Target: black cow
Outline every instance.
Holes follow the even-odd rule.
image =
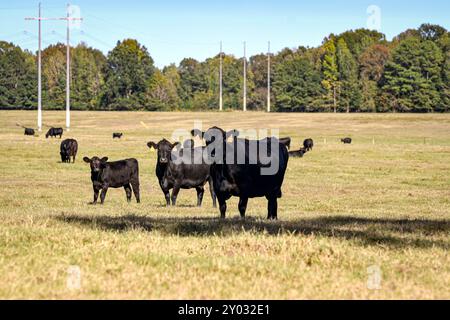
[[[24,135],[29,136],[34,136],[35,134],[35,130],[31,128],[25,128],[24,133]]]
[[[123,133],[113,133],[113,139],[117,138],[120,139],[121,139],[121,138],[123,135]]]
[[[272,137],[256,141],[257,140],[238,139],[239,132],[235,129],[227,132],[217,127],[213,127],[204,132],[195,129],[190,132],[194,135],[199,135],[204,138],[208,149],[208,155],[212,161],[211,168],[211,175],[213,179],[214,189],[219,202],[221,218],[225,218],[227,206],[226,201],[235,195],[240,198],[238,207],[241,217],[244,218],[249,198],[264,197],[268,200],[268,219],[277,219],[277,199],[282,197],[281,188],[287,166],[289,155],[286,146],[280,143],[278,139]],[[259,151],[255,152],[254,146],[259,150],[262,148],[268,150],[268,154],[267,162],[260,157]],[[262,169],[269,169],[273,163],[274,174],[263,173]],[[227,142],[227,139],[233,135],[233,142]],[[244,158],[244,163],[235,160]],[[275,148],[276,149],[272,149],[272,141]],[[223,158],[218,157],[222,153]]]
[[[350,144],[352,143],[352,139],[348,137],[341,139],[341,142],[345,144]]]
[[[138,161],[134,158],[112,162],[108,162],[107,156],[101,159],[97,157],[89,158],[84,156],[83,160],[91,166],[91,180],[93,184],[94,198],[92,204],[96,205],[100,189],[101,191],[100,200],[103,205],[108,188],[117,188],[124,187],[126,193],[127,201],[130,202],[133,190],[137,203],[140,203],[139,180],[139,170]]]
[[[60,146],[60,150],[61,160],[64,163],[70,163],[70,157],[74,158],[73,159],[73,163],[75,163],[75,160],[78,149],[78,144],[76,140],[72,139],[67,139],[63,141],[62,141]]]
[[[170,206],[171,201],[175,207],[176,201],[180,189],[188,189],[195,188],[197,192],[197,206],[201,206],[204,193],[204,185],[209,182],[210,191],[213,202],[213,206],[216,207],[216,197],[214,192],[210,175],[210,165],[203,162],[203,151],[205,147],[201,147],[193,148],[193,141],[187,140],[184,145],[189,144],[191,155],[190,159],[184,159],[179,163],[172,158],[177,155],[172,151],[180,143],[171,143],[165,139],[156,143],[152,142],[148,142],[147,147],[157,149],[157,154],[156,175],[165,197],[167,206]],[[180,152],[177,156],[182,157],[184,153]],[[172,196],[169,195],[172,188]],[[184,148],[183,152],[187,151]]]
[[[290,157],[300,157],[300,158],[304,156],[304,154],[308,151],[304,148],[300,148],[299,150],[295,151],[290,151],[289,154]]]
[[[291,143],[291,139],[290,137],[286,137],[284,138],[280,138],[279,141],[280,143],[285,145],[288,149],[289,151]]]
[[[308,151],[312,150],[314,145],[313,140],[310,138],[304,140],[303,145],[305,150]]]
[[[54,127],[50,128],[46,134],[46,138],[51,137],[55,137],[59,136],[61,140],[63,133],[63,129],[61,128],[52,128]]]

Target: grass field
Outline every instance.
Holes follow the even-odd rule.
[[[59,139],[45,139],[44,133],[37,137],[25,137],[15,122],[34,127],[36,112],[0,111],[0,164],[1,174],[0,213],[0,298],[179,299],[296,299],[327,298],[374,299],[450,298],[450,115],[368,115],[227,113],[125,113],[73,112],[72,130],[63,137],[75,137],[80,145],[76,164],[61,164],[59,156]],[[177,207],[167,208],[154,173],[156,154],[146,147],[147,141],[171,137],[172,131],[179,128],[191,129],[195,120],[203,120],[204,126],[217,125],[227,128],[280,128],[280,136],[292,136],[294,146],[299,146],[305,137],[313,137],[316,147],[302,159],[290,159],[276,222],[266,221],[266,199],[250,199],[245,222],[238,218],[237,198],[230,199],[226,221],[220,221],[207,191],[202,209],[196,207],[195,190],[181,190]],[[111,161],[135,156],[140,162],[142,204],[126,204],[124,189],[110,189],[104,206],[89,206],[92,196],[89,167],[81,159],[85,156],[108,156]],[[65,116],[63,112],[44,112],[44,123],[63,126]],[[67,285],[70,266],[78,266],[81,271],[81,284],[79,288]],[[371,284],[377,267],[381,270],[379,287],[375,291]],[[337,138],[352,136],[354,145],[341,145]],[[124,139],[112,141],[112,131],[124,131]]]

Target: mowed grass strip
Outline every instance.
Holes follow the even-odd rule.
[[[72,129],[63,136],[78,139],[79,149],[76,164],[61,164],[59,154],[60,139],[45,139],[44,132],[37,138],[23,136],[23,129],[16,126],[17,121],[29,127],[34,127],[36,112],[22,111],[0,111],[0,166],[2,181],[0,196],[0,298],[76,299],[80,298],[111,299],[253,299],[348,298],[353,299],[450,298],[450,115],[352,114],[270,114],[253,112],[181,113],[73,112]],[[172,137],[173,129],[192,129],[195,121],[203,121],[204,129],[216,125],[229,129],[280,129],[280,136],[291,136],[293,149],[300,147],[305,138],[314,138],[315,148],[302,159],[290,159],[279,207],[279,221],[266,221],[266,199],[249,200],[246,220],[238,219],[237,198],[229,200],[226,221],[220,221],[218,209],[213,209],[209,192],[205,192],[203,208],[196,208],[196,190],[181,190],[177,207],[167,208],[154,173],[156,153],[147,148],[146,142]],[[90,206],[92,191],[89,166],[82,161],[82,156],[107,156],[112,160],[134,157],[139,160],[142,204],[126,203],[124,189],[109,189],[104,206]],[[64,126],[64,112],[44,112],[44,124]],[[79,288],[68,286],[70,266],[77,266],[81,272]],[[374,268],[381,271],[378,290],[371,289]],[[340,137],[353,137],[353,145],[341,145]],[[122,140],[112,140],[112,132],[124,132]]]

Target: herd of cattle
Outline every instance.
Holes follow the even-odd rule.
[[[288,137],[279,139],[271,137],[260,140],[251,140],[239,137],[239,130],[225,131],[218,127],[212,127],[205,132],[195,129],[191,131],[192,137],[198,137],[204,142],[205,146],[195,147],[194,140],[188,139],[183,144],[177,143],[172,143],[165,139],[158,142],[148,142],[146,146],[157,151],[156,175],[160,186],[164,194],[167,206],[175,205],[180,189],[197,189],[197,205],[201,206],[204,193],[204,187],[208,182],[214,208],[218,201],[221,218],[225,218],[227,207],[226,201],[233,196],[239,197],[238,209],[242,218],[244,218],[249,198],[264,197],[268,200],[268,219],[277,219],[277,199],[282,197],[281,189],[287,167],[289,157],[302,157],[313,149],[314,143],[311,138],[304,140],[303,145],[299,150],[289,151],[292,139]],[[84,157],[83,160],[90,165],[92,182],[94,195],[92,204],[97,204],[99,193],[101,205],[103,204],[109,188],[124,188],[129,203],[133,192],[138,204],[140,200],[139,165],[135,158],[109,162],[107,157]],[[221,150],[222,158],[211,157],[211,161],[184,161],[178,162],[173,160],[175,148],[181,156],[184,150],[189,149],[191,159],[201,159],[210,146],[220,137],[220,143],[214,145],[215,150]],[[67,139],[61,142],[60,149],[61,162],[66,163],[75,162],[78,149],[78,142],[74,139]],[[51,127],[45,137],[62,137],[64,129]],[[261,174],[262,170],[267,169],[268,164],[276,164],[273,174]],[[270,151],[267,159],[262,159],[259,151],[263,148]],[[34,129],[25,128],[25,135],[35,135]],[[347,145],[352,143],[352,138],[345,138],[340,141]],[[113,133],[113,139],[122,137],[123,133]],[[235,161],[242,153],[245,161]],[[256,150],[250,147],[256,145]]]

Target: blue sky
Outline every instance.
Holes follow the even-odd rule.
[[[316,1],[295,0],[232,0],[222,1],[190,0],[140,1],[136,0],[120,1],[100,1],[74,0],[71,4],[79,6],[83,20],[80,29],[72,29],[72,44],[84,41],[106,53],[113,48],[118,40],[126,38],[136,38],[148,48],[158,67],[174,63],[178,64],[183,57],[191,57],[202,60],[218,53],[220,40],[222,40],[224,51],[240,57],[243,53],[243,41],[247,42],[248,55],[267,51],[267,40],[271,41],[272,51],[278,51],[285,47],[316,46],[331,32],[338,33],[351,29],[366,27],[369,16],[366,9],[371,5],[377,5],[381,11],[381,32],[385,33],[389,39],[408,28],[416,28],[423,22],[437,23],[450,30],[450,0],[400,0],[396,1],[380,0],[363,1],[349,0],[334,1],[324,0]],[[37,15],[38,1],[23,0],[13,1],[0,0],[0,39],[13,42],[25,48],[35,51],[37,47],[37,22],[25,21],[24,17]],[[61,21],[44,21],[43,26],[43,46],[65,40],[65,24]],[[58,17],[66,15],[66,1],[42,0],[43,17]]]

